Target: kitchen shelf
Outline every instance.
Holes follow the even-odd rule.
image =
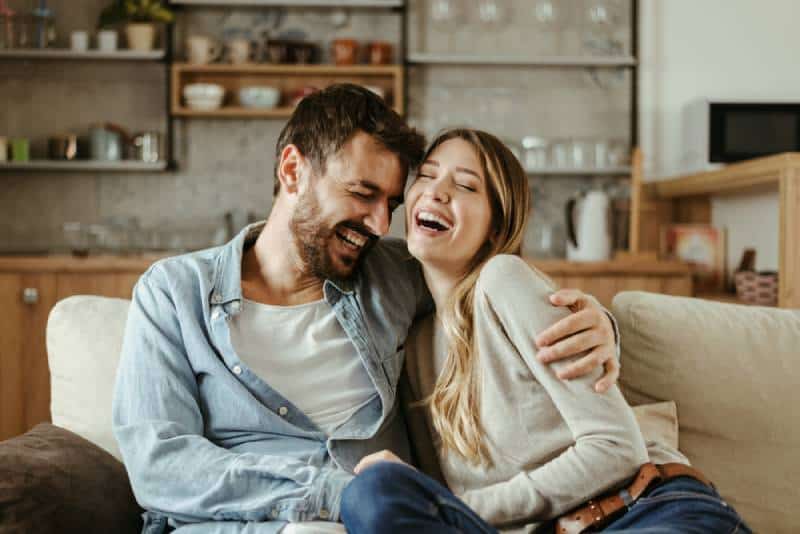
[[[165,171],[169,165],[164,161],[154,163],[124,160],[120,161],[94,161],[86,160],[70,161],[32,160],[28,162],[14,162],[0,163],[0,172],[5,171],[71,171],[76,172],[80,171],[87,172],[97,171],[120,172],[146,172]]]
[[[344,82],[375,86],[382,89],[389,103],[402,115],[404,111],[404,70],[402,65],[373,66],[369,65],[338,66],[332,65],[290,65],[256,64],[235,65],[225,64],[196,65],[176,62],[172,67],[171,114],[176,117],[257,118],[288,118],[294,108],[287,105],[271,109],[244,108],[238,105],[237,94],[239,89],[250,86],[270,86],[278,88],[285,99],[295,91],[307,87],[323,88],[333,83]],[[184,105],[182,95],[183,87],[192,83],[212,83],[225,87],[227,100],[221,108],[211,111],[194,110]]]
[[[598,168],[588,168],[584,169],[578,168],[557,168],[551,167],[536,169],[526,169],[526,173],[531,176],[617,176],[615,175],[629,177],[631,172],[631,166],[619,166],[621,167]]]
[[[0,59],[38,59],[91,60],[143,61],[159,61],[164,59],[166,55],[165,50],[155,50],[143,52],[132,50],[119,50],[112,52],[107,52],[96,50],[88,50],[84,52],[80,52],[69,49],[12,49],[10,50],[0,50]]]
[[[498,65],[544,67],[609,68],[622,68],[635,66],[637,62],[635,58],[630,56],[608,57],[576,56],[550,56],[528,57],[513,57],[501,55],[494,56],[488,55],[441,54],[431,53],[410,53],[406,60],[408,64],[413,65],[435,64],[442,65],[477,65],[494,66]]]
[[[402,7],[404,4],[404,0],[340,0],[336,1],[332,0],[232,0],[228,1],[222,0],[171,0],[170,4],[175,5],[200,6],[217,6],[221,7],[240,6],[271,6],[294,7],[323,7],[342,8],[346,7],[363,8],[391,8]]]

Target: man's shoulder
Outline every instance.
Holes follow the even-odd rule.
[[[366,256],[363,266],[368,275],[372,271],[385,272],[388,268],[390,270],[415,268],[418,264],[415,258],[409,252],[405,240],[397,238],[380,238]]]
[[[153,285],[165,289],[179,287],[183,288],[198,285],[207,285],[212,283],[216,266],[224,245],[159,259],[151,265],[141,278]]]

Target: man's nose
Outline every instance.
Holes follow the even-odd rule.
[[[385,235],[388,233],[391,220],[391,212],[387,203],[381,202],[377,202],[374,206],[367,217],[365,223],[370,232],[380,237]]]

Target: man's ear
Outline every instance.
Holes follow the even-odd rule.
[[[294,194],[298,192],[299,185],[302,179],[302,172],[307,164],[307,161],[296,145],[288,144],[282,151],[280,157],[280,162],[278,168],[278,177],[284,191],[290,194]]]

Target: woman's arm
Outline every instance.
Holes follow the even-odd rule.
[[[579,379],[564,381],[557,377],[558,370],[570,365],[570,360],[546,364],[538,361],[535,339],[538,333],[570,314],[568,310],[551,306],[547,299],[552,290],[549,282],[516,256],[502,255],[494,258],[483,268],[476,291],[476,324],[486,328],[490,335],[504,336],[515,348],[537,381],[544,389],[572,434],[574,445],[537,468],[520,473],[509,480],[461,495],[465,502],[485,519],[494,524],[501,524],[525,518],[547,519],[555,517],[633,475],[641,464],[648,461],[648,454],[633,414],[616,385],[603,395],[593,391],[593,384],[602,372],[599,368]],[[497,361],[482,353],[482,365],[490,365]],[[536,441],[546,442],[547,435],[536,435]]]

